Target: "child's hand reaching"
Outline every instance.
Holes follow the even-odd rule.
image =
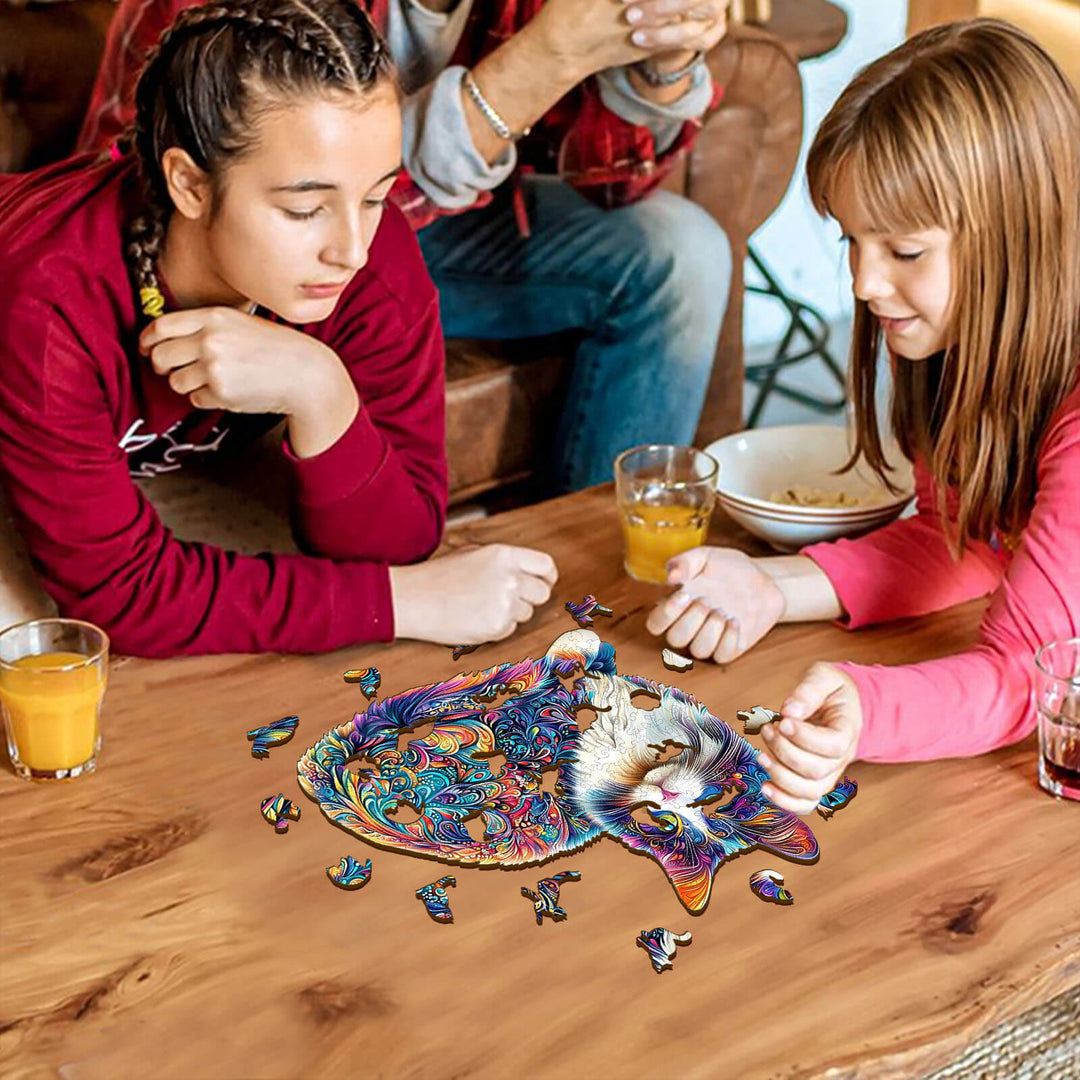
[[[646,621],[646,630],[655,635],[667,634],[667,640],[673,649],[689,649],[691,656],[700,659],[711,658],[719,663],[729,663],[758,642],[784,616],[785,598],[776,582],[743,552],[733,548],[697,547],[675,557],[667,563],[669,584],[682,586],[654,608]]]
[[[769,773],[771,781],[762,787],[763,794],[776,805],[797,814],[811,814],[822,796],[835,787],[846,768],[854,758],[863,723],[862,709],[857,689],[853,681],[839,669],[829,664],[817,663],[811,667],[781,708],[783,719],[761,729],[766,748],[757,760]]]

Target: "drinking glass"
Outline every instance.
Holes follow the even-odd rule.
[[[666,584],[666,564],[669,559],[704,542],[716,497],[717,462],[709,454],[688,446],[649,445],[632,448],[620,454],[615,463],[616,495],[625,544],[625,569],[635,580]]]
[[[1038,716],[1039,754],[1039,783],[1044,790],[1056,796],[1080,800],[1080,637],[1043,644],[1035,654],[1035,678],[1034,693]]]
[[[101,743],[99,723],[100,710],[106,686],[109,642],[105,633],[91,624],[74,619],[48,618],[16,624],[0,632],[0,709],[3,715],[9,753],[16,774],[24,779],[72,779],[93,770]]]

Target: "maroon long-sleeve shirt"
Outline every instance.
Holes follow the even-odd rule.
[[[293,529],[303,554],[240,555],[209,545],[176,540],[131,478],[179,468],[185,457],[228,449],[265,431],[278,419],[195,409],[137,352],[139,322],[131,279],[122,255],[123,223],[136,206],[131,162],[101,164],[78,158],[0,184],[0,474],[38,574],[62,613],[92,621],[110,633],[116,651],[143,656],[262,651],[312,652],[394,637],[388,566],[421,560],[437,547],[446,516],[444,357],[436,294],[412,231],[398,210],[387,206],[364,269],[357,274],[328,320],[298,328],[332,348],[350,372],[362,404],[353,423],[332,447],[313,457],[300,460],[285,449],[293,484]]]

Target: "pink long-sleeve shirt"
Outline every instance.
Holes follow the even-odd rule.
[[[951,558],[936,510],[933,483],[921,462],[916,464],[918,513],[860,538],[813,545],[802,550],[828,575],[847,614],[840,624],[850,629],[925,614],[993,593],[972,648],[954,656],[898,666],[839,664],[858,687],[865,722],[857,755],[867,761],[907,761],[976,755],[1023,739],[1035,728],[1036,714],[1032,694],[1034,652],[1042,643],[1080,635],[1080,387],[1067,397],[1053,418],[1038,459],[1036,501],[1027,525],[1013,553],[1000,544],[969,544],[959,563]]]

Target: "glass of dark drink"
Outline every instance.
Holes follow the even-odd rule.
[[[1035,703],[1037,708],[1040,758],[1039,765],[1039,785],[1046,791],[1058,797],[1080,800],[1080,638],[1045,643],[1035,654]]]

